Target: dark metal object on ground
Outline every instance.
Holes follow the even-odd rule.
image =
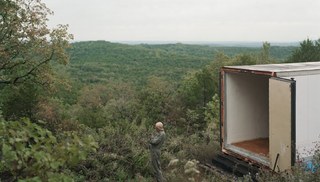
[[[255,177],[258,172],[259,174],[259,167],[243,161],[244,160],[240,160],[232,156],[224,154],[216,154],[212,160],[213,165],[218,167],[235,175],[238,177],[242,177],[249,174],[252,176],[253,180],[255,180]]]

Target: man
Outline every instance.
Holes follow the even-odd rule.
[[[154,174],[157,181],[158,182],[163,182],[164,180],[161,169],[160,160],[161,147],[163,144],[166,138],[164,130],[163,123],[159,122],[155,123],[156,135],[151,138],[149,147],[151,155],[151,163],[154,170]]]

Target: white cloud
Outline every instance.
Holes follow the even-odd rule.
[[[114,41],[115,40],[161,40],[165,41],[169,40],[184,41],[258,41],[262,40],[271,41],[300,41],[307,37],[314,38],[319,38],[320,28],[320,11],[318,10],[320,6],[320,1],[308,0],[293,1],[291,0],[219,0],[89,0],[80,0],[76,1],[68,0],[45,0],[49,8],[55,12],[55,16],[51,17],[50,25],[61,23],[70,25],[70,32],[74,34],[77,40],[92,40],[101,39]]]

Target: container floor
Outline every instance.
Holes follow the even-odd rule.
[[[254,153],[268,157],[269,155],[269,138],[261,138],[257,139],[251,140],[235,143],[231,144],[238,147],[239,147]]]

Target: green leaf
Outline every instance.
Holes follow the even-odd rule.
[[[36,177],[24,179],[19,179],[18,182],[41,182],[41,180],[38,176]]]
[[[2,147],[3,159],[10,162],[14,161],[18,159],[17,155],[15,151],[12,151],[12,147],[6,144],[3,144]]]
[[[61,163],[56,161],[50,163],[50,167],[53,169],[58,169],[61,165]]]

